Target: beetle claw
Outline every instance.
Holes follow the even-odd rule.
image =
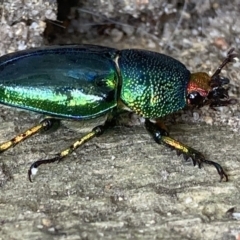
[[[189,161],[187,160],[191,159],[193,163],[193,166],[197,166],[195,165],[197,164],[199,168],[202,168],[203,163],[210,164],[208,165],[213,165],[216,169],[218,173],[220,176],[220,182],[225,178],[227,183],[228,179],[228,176],[224,171],[220,164],[216,163],[216,162],[205,159],[205,157],[199,152],[191,148],[190,150],[189,148],[189,153],[183,153],[183,156],[186,161]]]
[[[32,176],[36,175],[38,170],[38,165],[37,167],[36,162],[34,162],[30,167],[28,171],[28,178],[31,183],[32,181]]]
[[[31,183],[32,181],[32,176],[36,175],[38,170],[38,167],[43,164],[53,163],[56,162],[60,162],[61,160],[61,158],[59,154],[57,154],[56,157],[49,159],[43,159],[33,162],[28,171],[28,178]]]

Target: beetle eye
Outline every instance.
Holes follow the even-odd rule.
[[[193,91],[195,92],[192,92],[187,95],[188,103],[189,104],[191,105],[202,106],[203,104],[204,97],[201,96],[199,92]]]

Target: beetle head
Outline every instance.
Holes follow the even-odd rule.
[[[229,84],[230,80],[228,78],[220,76],[221,71],[227,63],[234,61],[232,60],[237,56],[234,52],[234,48],[231,48],[226,58],[211,77],[207,73],[201,72],[191,74],[190,80],[187,87],[187,99],[188,105],[196,106],[201,107],[205,105],[209,105],[212,108],[220,106],[225,106],[231,104],[233,104],[237,101],[233,99],[229,99],[228,91],[229,89],[225,85]]]

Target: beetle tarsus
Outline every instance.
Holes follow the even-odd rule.
[[[61,158],[58,154],[56,157],[49,159],[39,160],[34,162],[30,167],[28,171],[28,178],[31,183],[32,181],[32,177],[34,174],[35,176],[38,170],[38,167],[43,164],[47,164],[51,163],[58,162],[62,159]]]
[[[228,176],[224,171],[220,164],[217,163],[213,161],[207,160],[205,158],[201,153],[191,148],[189,148],[190,152],[189,154],[183,153],[183,156],[186,161],[189,161],[187,160],[192,159],[193,164],[195,167],[197,163],[198,165],[198,167],[201,168],[203,163],[207,164],[212,165],[216,168],[217,171],[220,176],[220,182],[225,178],[227,183],[228,179]]]
[[[203,154],[192,148],[185,145],[169,136],[164,129],[161,128],[159,124],[154,123],[147,119],[145,122],[145,126],[146,128],[153,137],[155,141],[159,144],[163,143],[165,145],[171,149],[175,149],[177,153],[177,155],[183,154],[183,158],[187,161],[191,159],[194,166],[198,165],[199,168],[201,168],[203,163],[209,164],[214,166],[220,176],[220,180],[221,182],[224,177],[228,182],[228,177],[226,173],[224,171],[220,164],[217,163],[212,161],[206,160]]]

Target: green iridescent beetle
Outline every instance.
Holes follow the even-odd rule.
[[[41,164],[52,163],[61,160],[89,140],[102,134],[105,130],[113,127],[119,114],[124,111],[134,112],[145,119],[145,127],[158,144],[162,143],[167,146],[174,149],[183,154],[185,159],[192,158],[194,165],[201,167],[202,163],[206,163],[215,166],[222,180],[225,176],[228,181],[228,176],[218,163],[208,160],[199,152],[170,137],[160,118],[177,111],[188,105],[200,107],[207,105],[214,107],[223,106],[236,103],[228,97],[228,89],[224,86],[229,83],[229,79],[220,76],[222,68],[236,57],[231,48],[227,57],[212,76],[201,72],[191,74],[187,68],[179,61],[163,54],[149,51],[133,49],[119,50],[111,48],[91,45],[68,45],[62,46],[47,47],[22,51],[0,57],[0,103],[45,114],[49,116],[37,125],[29,129],[25,132],[4,143],[0,144],[0,152],[4,151],[33,135],[43,130],[47,130],[62,119],[69,119],[81,121],[103,117],[107,117],[104,123],[95,127],[68,148],[59,153],[54,158],[35,161],[29,168],[28,176],[31,182],[31,176],[36,174],[38,168]]]

